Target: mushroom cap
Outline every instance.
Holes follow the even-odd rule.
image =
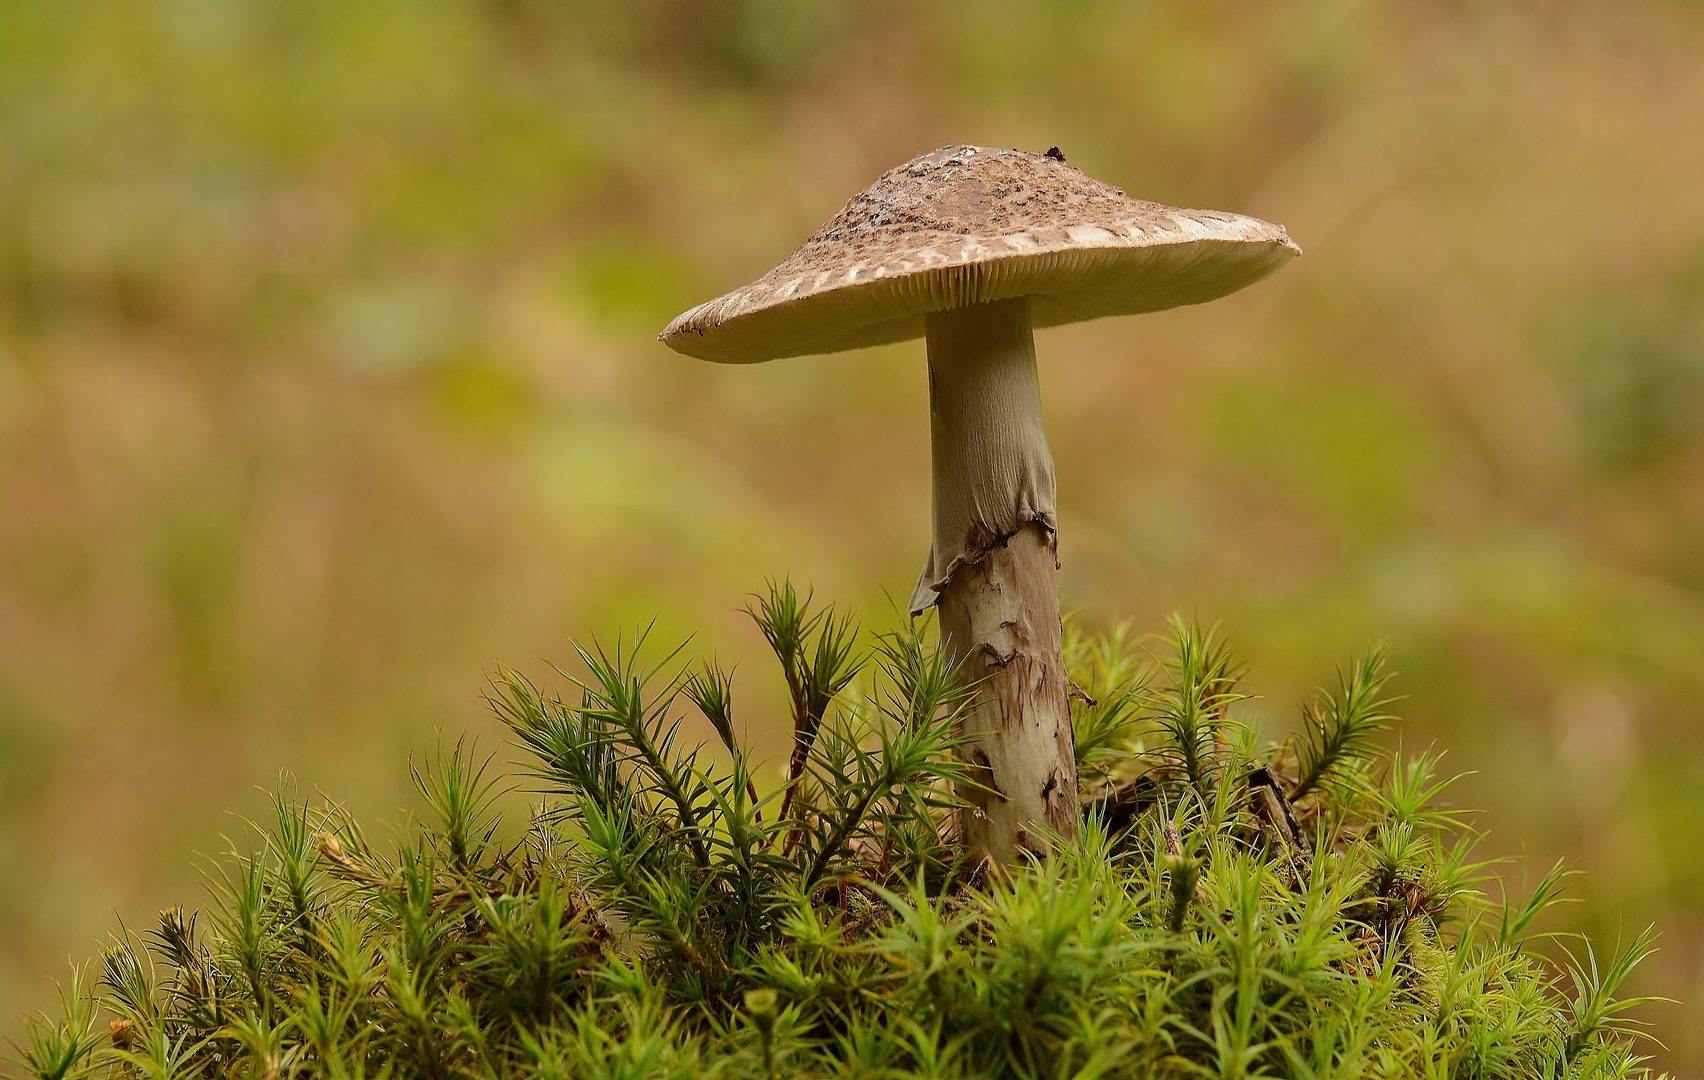
[[[747,363],[897,342],[925,335],[925,313],[1027,295],[1035,328],[1215,300],[1263,278],[1301,252],[1282,227],[1230,212],[1179,209],[1133,198],[1065,163],[1062,156],[957,144],[937,150],[890,170],[850,201],[787,259],[755,282],[680,314],[658,337],[671,348],[690,356],[725,363]]]

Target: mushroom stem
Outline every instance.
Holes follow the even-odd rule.
[[[1069,838],[1078,830],[1078,787],[1056,587],[1055,478],[1044,431],[1028,300],[1021,298],[930,313],[926,318],[931,395],[934,547],[912,608],[938,604],[944,649],[965,680],[978,687],[963,724],[974,740],[963,750],[979,786],[960,792],[972,806],[960,814],[961,836],[967,848],[1005,864],[1046,847],[1033,826],[1041,824]]]

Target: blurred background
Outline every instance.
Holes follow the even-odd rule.
[[[779,718],[783,692],[739,606],[767,575],[788,574],[883,624],[914,581],[928,540],[928,445],[922,345],[727,369],[674,356],[653,337],[675,312],[759,276],[883,169],[949,141],[1065,150],[1072,163],[1143,198],[1255,214],[1287,225],[1308,254],[1271,280],[1208,307],[1045,331],[1037,337],[1061,490],[1062,592],[1088,625],[1155,627],[1173,609],[1220,621],[1248,658],[1274,736],[1296,723],[1296,703],[1372,639],[1392,638],[1409,747],[1444,747],[1494,852],[1585,869],[1559,927],[1590,929],[1607,945],[1655,922],[1663,938],[1638,987],[1689,1002],[1650,1010],[1665,1068],[1704,1077],[1704,74],[1704,6],[1656,0],[1527,4],[1352,0],[923,3],[873,0],[9,0],[0,6],[0,1016],[48,1003],[68,955],[89,956],[108,927],[201,896],[193,853],[218,851],[286,768],[373,820],[401,820],[408,753],[468,729],[499,751],[479,694],[497,661],[540,675],[574,635],[615,633],[644,617],[741,667],[735,689],[759,741]]]

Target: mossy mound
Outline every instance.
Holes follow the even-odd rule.
[[[275,820],[225,861],[203,919],[173,908],[145,933],[116,935],[95,976],[73,971],[59,1016],[34,1018],[17,1061],[31,1077],[957,1077],[1645,1077],[1617,987],[1650,946],[1642,939],[1607,963],[1556,967],[1527,944],[1532,921],[1555,900],[1563,874],[1553,870],[1520,902],[1499,901],[1461,815],[1441,807],[1437,759],[1383,751],[1387,682],[1376,650],[1304,710],[1300,734],[1266,744],[1236,710],[1237,667],[1215,636],[1177,622],[1158,640],[1076,639],[1068,650],[1086,815],[1078,837],[1057,841],[1048,860],[1009,871],[967,863],[953,843],[955,715],[964,697],[917,624],[863,641],[849,622],[775,587],[753,611],[779,658],[794,710],[798,783],[763,792],[734,733],[731,679],[715,666],[641,665],[636,648],[585,649],[572,698],[547,695],[511,672],[496,679],[490,701],[526,751],[539,802],[524,831],[507,830],[491,806],[499,783],[459,744],[413,771],[430,813],[390,844],[371,843],[343,810],[278,794]],[[721,737],[721,748],[683,747],[677,733],[684,708],[701,710]]]

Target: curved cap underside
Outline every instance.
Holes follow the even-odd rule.
[[[1270,274],[1300,252],[1283,228],[1254,218],[1222,212],[1178,209],[1135,199],[1050,155],[956,145],[935,151],[891,170],[851,201],[790,257],[757,281],[680,315],[659,336],[675,351],[710,361],[744,363],[892,343],[924,335],[924,313],[1028,295],[1034,327],[1041,327],[1200,303],[1231,293]]]

